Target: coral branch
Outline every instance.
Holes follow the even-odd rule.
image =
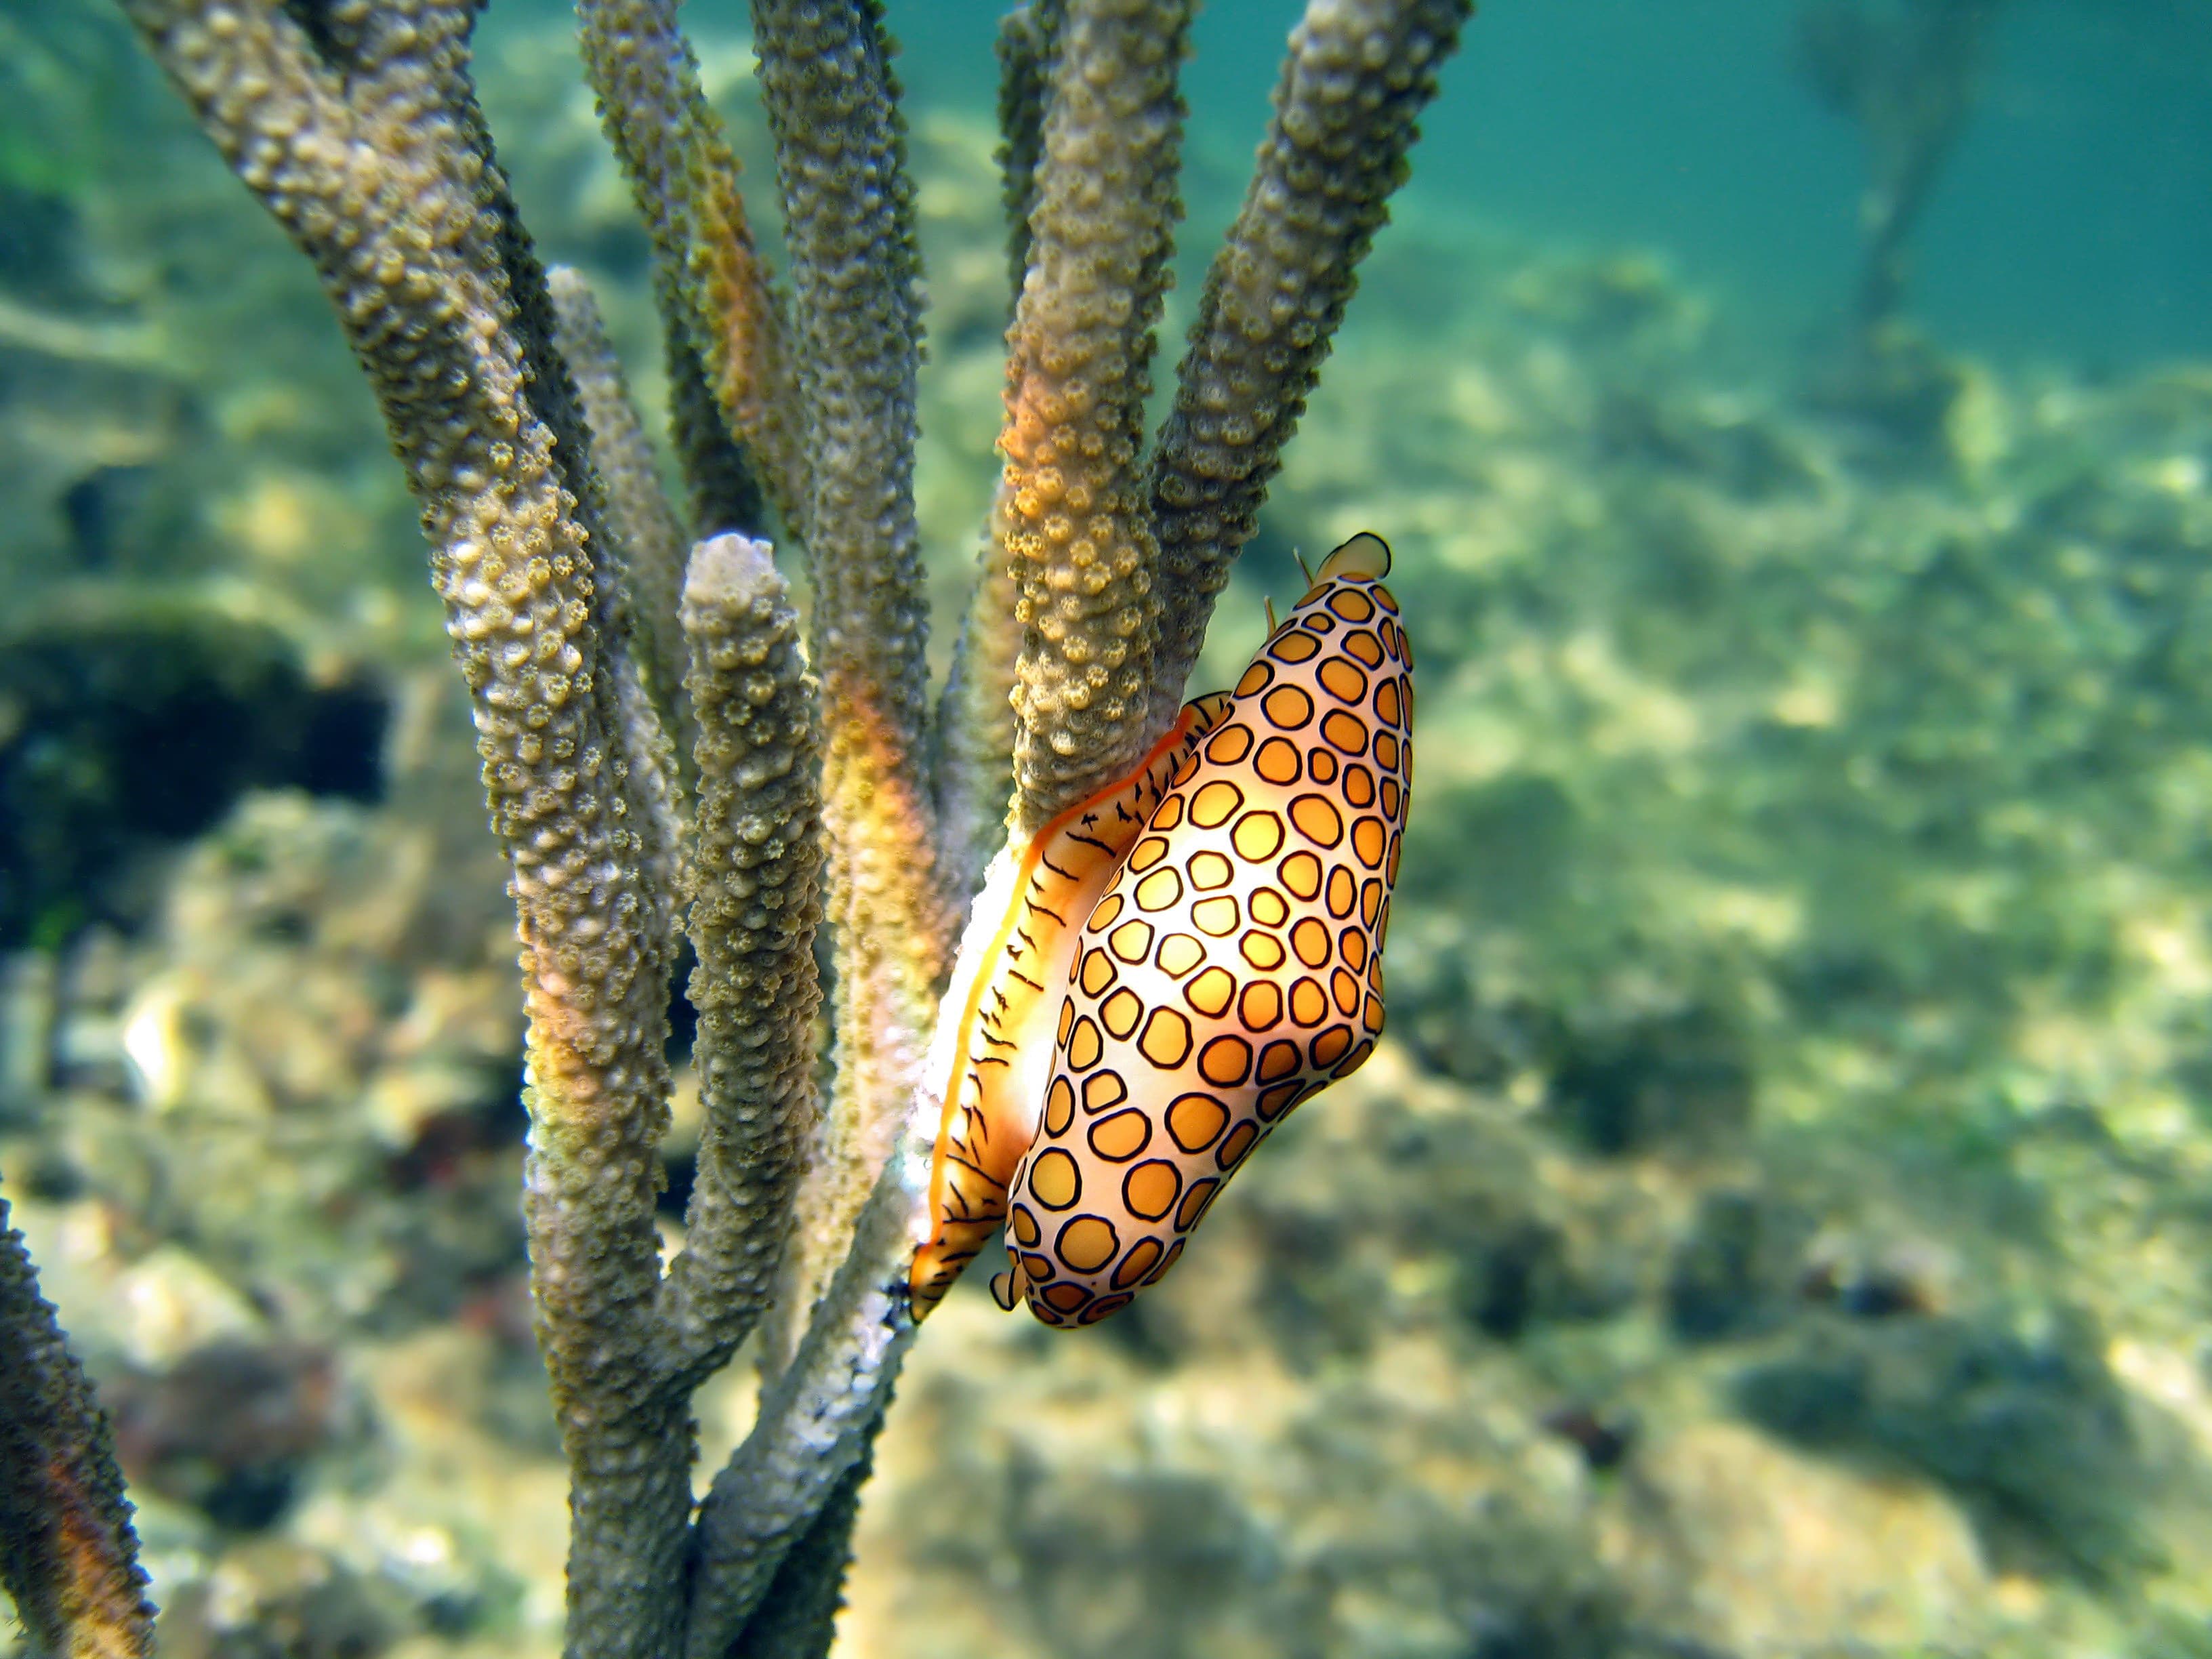
[[[1001,168],[1003,200],[1008,222],[1010,295],[1018,301],[1028,271],[1030,255],[1030,217],[1036,202],[1036,167],[1043,154],[1043,131],[1067,0],[1035,0],[1010,12],[1002,21],[997,45],[1000,76],[998,111],[1003,140],[995,153]]]
[[[1182,107],[1176,86],[1191,13],[1188,0],[1075,0],[1063,21],[1030,221],[1030,264],[1009,334],[1001,553],[1018,580],[1024,640],[1014,696],[1018,717],[1012,821],[1029,831],[1130,766],[1143,748],[1157,618],[1152,595],[1157,554],[1142,483],[1139,448],[1148,367],[1166,281],[1170,228],[1181,211],[1176,189]]]
[[[828,919],[835,927],[836,1085],[802,1204],[788,1306],[807,1308],[838,1259],[902,1119],[951,928],[934,872],[935,821],[921,771],[927,715],[926,606],[912,490],[920,326],[911,187],[879,10],[872,3],[754,0],[762,92],[775,143],[793,273],[805,428],[812,448],[811,490],[801,519],[814,586],[813,662],[823,685],[824,819],[830,842]]]
[[[694,1382],[723,1365],[767,1306],[782,1252],[799,1160],[818,1117],[814,1025],[821,999],[813,951],[821,860],[817,700],[799,648],[798,620],[766,545],[731,533],[702,544],[692,556],[682,614],[692,654],[690,685],[701,729],[690,933],[698,958],[690,992],[700,1020],[694,1050],[705,1121],[684,1249],[672,1264],[661,1296],[674,1370]]]
[[[140,1659],[152,1652],[153,1620],[121,1476],[115,1463],[108,1424],[79,1364],[68,1352],[52,1306],[43,1299],[22,1236],[10,1226],[8,1203],[0,1198],[0,1578],[30,1637],[33,1653],[63,1659]]]
[[[1018,730],[1012,701],[1023,641],[1018,586],[1005,550],[1015,527],[1010,517],[1012,487],[1003,478],[995,496],[968,611],[963,617],[939,712],[934,781],[944,884],[950,902],[963,907],[980,888],[989,860],[1003,843],[1013,787],[1012,760]],[[1044,125],[1066,9],[1066,0],[1036,0],[1005,17],[997,44],[1001,74],[998,111],[1004,139],[998,150],[1009,237],[1010,295],[1019,303],[1031,252],[1030,216],[1037,203],[1036,172],[1044,148]]]
[[[667,1120],[665,1044],[667,943],[653,928],[664,907],[641,866],[640,766],[650,752],[629,743],[590,558],[586,512],[566,483],[592,477],[568,377],[546,338],[550,305],[482,136],[465,67],[472,4],[392,3],[366,10],[354,61],[328,59],[346,38],[311,34],[275,3],[245,8],[197,0],[131,0],[133,19],[234,168],[313,260],[371,382],[419,503],[457,659],[470,686],[492,823],[510,859],[529,1019],[525,1096],[532,1120],[525,1199],[539,1333],[574,1479],[569,1651],[657,1656],[672,1638],[689,1486],[685,1421],[650,1376],[651,1310],[659,1273],[653,1200],[660,1174],[654,1147]]]
[[[689,542],[660,486],[652,449],[588,283],[574,269],[556,266],[547,275],[556,323],[556,345],[574,377],[604,492],[608,546],[606,587],[622,597],[631,652],[655,706],[667,716],[680,753],[690,753],[695,727],[684,685],[685,657],[678,617],[678,598]]]
[[[689,340],[664,332],[665,358],[668,377],[668,425],[684,477],[691,526],[705,531],[763,526],[773,512],[752,455],[732,433],[708,366]]]
[[[788,1552],[804,1537],[871,1445],[915,1328],[905,1289],[926,1182],[927,1163],[903,1146],[889,1161],[858,1222],[851,1250],[825,1292],[795,1358],[766,1393],[753,1431],[715,1478],[700,1513],[691,1623],[685,1659],[720,1659],[757,1608]]]
[[[1437,72],[1472,9],[1470,0],[1313,0],[1291,38],[1267,134],[1243,208],[1208,274],[1170,414],[1159,435],[1151,477],[1152,509],[1160,546],[1160,638],[1148,730],[1155,736],[1172,723],[1230,566],[1255,530],[1257,514],[1355,289],[1357,267],[1388,216],[1388,199],[1404,180],[1419,115],[1436,91]]]
[[[696,376],[712,394],[724,429],[743,441],[779,514],[796,526],[808,485],[799,434],[796,376],[786,344],[787,326],[751,234],[737,185],[738,166],[719,118],[705,99],[693,52],[676,25],[674,0],[579,0],[580,51],[605,129],[651,235],[655,255],[655,294],[671,349],[671,381],[680,384]],[[708,508],[696,527],[702,532],[759,527],[756,521],[726,518],[743,508],[716,431],[679,418],[679,443],[696,502]]]
[[[671,971],[665,944],[674,937],[685,846],[684,809],[672,729],[689,738],[694,723],[681,680],[674,595],[681,561],[682,533],[659,486],[652,455],[590,290],[578,272],[557,267],[548,276],[559,358],[574,369],[577,397],[604,488],[599,577],[594,581],[596,611],[602,618],[603,672],[613,701],[609,714],[623,755],[627,810],[654,916],[648,939],[659,954],[651,973],[641,976],[640,998],[648,1000]]]
[[[852,1558],[852,1532],[858,1516],[860,1492],[872,1469],[872,1443],[835,1488],[811,1527],[793,1544],[744,1632],[742,1642],[745,1659],[827,1659],[835,1640],[836,1616],[843,1606],[843,1582]]]
[[[1022,640],[1017,584],[1000,550],[1006,533],[1003,489],[994,505],[985,547],[976,563],[975,585],[954,647],[951,669],[939,706],[935,776],[942,880],[949,902],[963,907],[981,887],[986,868],[1006,839],[1006,823],[1012,791],[1012,757],[1018,728],[1012,697]]]

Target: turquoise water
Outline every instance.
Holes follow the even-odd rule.
[[[1694,283],[1723,292],[1732,315],[1784,341],[1818,325],[1847,294],[1863,167],[1856,134],[1812,100],[1792,61],[1795,9],[1777,0],[1698,0],[1658,7],[1633,0],[1496,0],[1481,9],[1426,129],[1412,198],[1430,210],[1595,246],[1632,244],[1660,250]],[[1951,340],[2008,357],[2118,366],[2208,349],[2212,330],[2203,297],[2212,260],[2212,43],[2202,11],[2181,0],[2033,0],[2009,5],[1972,3],[1997,17],[1978,109],[1927,216],[1917,308]],[[1294,5],[1233,0],[1204,8],[1194,35],[1203,94],[1192,99],[1197,141],[1229,156],[1255,143]],[[990,7],[893,5],[917,95],[988,107]]]

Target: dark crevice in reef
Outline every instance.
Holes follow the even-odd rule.
[[[286,788],[368,802],[381,797],[388,696],[380,681],[367,676],[321,684],[310,678],[294,645],[275,629],[186,598],[128,595],[75,596],[22,616],[0,636],[0,949],[53,945],[94,921],[131,926],[142,917],[147,884],[133,878],[163,848],[212,826],[247,789]]]

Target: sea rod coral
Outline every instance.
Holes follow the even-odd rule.
[[[1173,723],[1207,619],[1317,376],[1468,0],[1314,0],[1293,33],[1254,181],[1206,281],[1167,420],[1148,451],[1140,428],[1171,248],[1190,0],[1031,0],[1002,31],[1006,186],[1018,290],[1010,327],[1004,470],[951,679],[932,708],[914,497],[919,267],[890,45],[872,0],[753,0],[752,21],[792,269],[780,287],[748,231],[733,162],[668,0],[579,0],[585,70],[651,234],[686,511],[659,496],[641,427],[580,279],[542,269],[518,220],[468,73],[477,0],[124,0],[125,10],[232,167],[313,262],[374,392],[420,509],[453,651],[469,687],[493,830],[509,860],[527,1012],[526,1212],[536,1322],[573,1482],[567,1652],[650,1659],[823,1652],[830,1637],[855,1501],[915,1315],[908,1288],[934,1120],[916,1093],[960,915],[993,852],[1127,773]],[[0,1389],[0,1443],[29,1449],[11,1468],[80,1471],[83,1498],[0,1561],[38,1643],[68,1654],[147,1650],[125,1506],[84,1387],[62,1353],[23,1260],[0,1314],[52,1386]],[[681,1248],[663,1267],[655,1224],[672,971],[688,934],[705,1129]],[[756,1333],[764,1383],[756,1425],[696,1504],[691,1392]],[[765,537],[804,553],[806,637]],[[61,1502],[7,1486],[0,1509]]]

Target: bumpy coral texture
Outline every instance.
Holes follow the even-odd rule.
[[[672,716],[678,751],[690,756],[694,729],[684,687],[684,651],[678,622],[678,597],[690,540],[663,491],[653,453],[590,288],[575,270],[556,266],[547,272],[561,354],[571,367],[592,438],[593,460],[604,487],[606,538],[596,599],[630,640],[629,659],[653,702]]]
[[[599,1659],[721,1659],[766,1595],[820,1629],[843,1545],[811,1531],[832,1497],[849,1494],[913,1327],[906,1284],[917,1202],[908,1160],[893,1160],[949,939],[933,799],[924,789],[925,619],[912,486],[919,325],[913,203],[880,6],[872,0],[754,0],[752,10],[793,275],[790,329],[779,335],[720,143],[666,0],[586,0],[586,50],[625,167],[653,221],[677,419],[698,518],[744,524],[739,434],[756,447],[808,559],[820,702],[823,888],[835,941],[834,1088],[787,1231],[792,1242],[757,1425],[692,1521],[688,1385],[757,1306],[773,1244],[751,1239],[803,1126],[804,878],[752,834],[753,805],[715,805],[716,779],[788,747],[769,707],[796,687],[784,644],[760,658],[763,728],[713,686],[730,750],[701,744],[702,834],[739,885],[697,889],[703,1001],[730,992],[728,1041],[776,1048],[709,1068],[711,1125],[684,1255],[662,1274],[654,1214],[670,1083],[663,1049],[684,821],[653,699],[672,673],[640,674],[616,572],[650,541],[603,491],[543,273],[517,221],[468,77],[468,36],[482,0],[124,0],[126,10],[235,171],[312,258],[372,385],[419,506],[455,656],[471,690],[491,823],[510,860],[528,1014],[526,1211],[538,1332],[573,1482],[568,1650]],[[1005,732],[992,689],[1012,684],[1019,751],[1003,771],[955,760],[963,880],[995,804],[1031,826],[1124,773],[1175,717],[1183,660],[1334,324],[1462,0],[1316,0],[1295,52],[1268,155],[1210,295],[1182,394],[1194,415],[1146,475],[1137,433],[1175,204],[1176,77],[1189,8],[1177,0],[1038,0],[1010,149],[1037,161],[1014,196],[1028,206],[1029,272],[1016,319],[998,569],[979,599],[963,744]],[[692,632],[708,671],[753,622],[782,640],[781,613],[710,616],[737,588],[710,559]],[[789,993],[763,1027],[735,1009],[772,983]],[[1212,514],[1219,535],[1173,527],[1184,509]]]
[[[571,1606],[588,1600],[614,1653],[661,1650],[681,1610],[671,1603],[690,1498],[681,1413],[654,1373],[647,1313],[659,1278],[653,1205],[667,1112],[665,1004],[668,940],[652,925],[663,907],[643,868],[654,806],[634,775],[605,637],[598,630],[590,540],[596,495],[568,374],[550,346],[550,305],[488,149],[465,70],[471,9],[416,0],[332,9],[313,37],[283,11],[132,0],[132,14],[240,176],[313,259],[373,386],[419,503],[455,655],[470,688],[492,827],[510,856],[529,1021],[526,1096],[533,1120],[525,1195],[538,1292],[536,1310],[564,1442],[576,1474]]]
[[[1143,404],[1173,224],[1181,210],[1174,185],[1182,110],[1175,82],[1189,20],[1188,4],[1123,0],[1076,9],[1066,19],[1036,175],[1028,274],[1009,337],[1004,549],[1018,583],[1024,646],[1015,704],[1022,723],[1014,757],[1018,819],[1031,830],[1133,764],[1144,748],[1156,617],[1152,574],[1158,555],[1144,495],[1141,464]]]
[[[700,1022],[694,1048],[704,1116],[698,1194],[688,1218],[691,1245],[672,1269],[672,1334],[702,1373],[724,1360],[769,1304],[784,1241],[781,1225],[817,1111],[813,1028],[821,997],[811,942],[820,913],[820,813],[817,695],[799,644],[799,620],[765,545],[731,533],[702,544],[693,555],[682,616],[692,656],[690,686],[701,730],[690,930],[698,958],[689,990]]]
[[[1253,536],[1260,507],[1357,285],[1357,267],[1388,216],[1388,199],[1405,177],[1419,114],[1436,92],[1436,74],[1471,10],[1470,0],[1341,0],[1310,9],[1294,33],[1253,181],[1227,243],[1212,264],[1151,476],[1151,503],[1159,544],[1162,630],[1153,680],[1152,729],[1170,724],[1235,556]]]
[[[822,7],[791,0],[755,0],[763,93],[775,145],[796,291],[794,317],[805,434],[817,459],[799,520],[814,586],[813,665],[823,683],[824,818],[830,832],[836,955],[836,1082],[805,1188],[786,1309],[802,1319],[845,1249],[854,1218],[890,1152],[917,1070],[934,985],[944,963],[951,917],[939,894],[933,856],[937,827],[922,769],[927,713],[927,609],[912,487],[920,323],[912,196],[886,40],[876,7]]]
[[[677,428],[702,532],[753,527],[737,520],[750,479],[733,489],[707,476],[720,459],[720,435],[732,433],[745,442],[760,483],[787,520],[796,525],[805,492],[806,471],[797,428],[796,376],[786,341],[787,325],[770,289],[737,187],[738,168],[719,118],[705,98],[694,53],[677,26],[673,0],[584,0],[580,8],[580,48],[609,136],[654,244],[656,296],[669,337],[672,382],[681,390],[706,390],[714,408],[695,414],[679,408]]]
[[[52,1305],[42,1299],[21,1234],[9,1225],[9,1206],[0,1199],[0,1581],[30,1635],[33,1651],[72,1655],[72,1659],[140,1659],[152,1651],[152,1611],[136,1558],[131,1510],[90,1383],[65,1345]]]

